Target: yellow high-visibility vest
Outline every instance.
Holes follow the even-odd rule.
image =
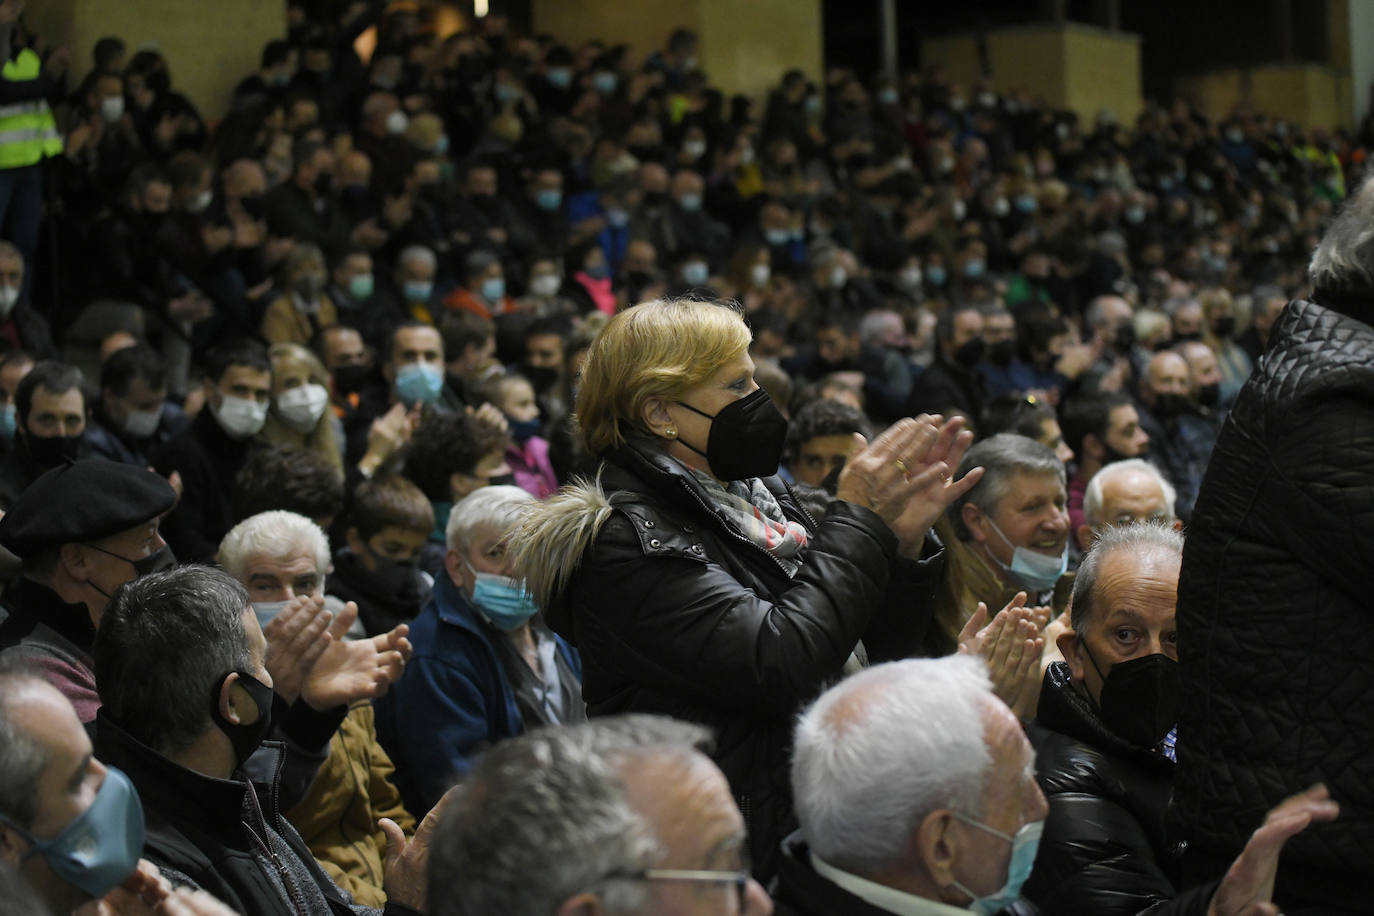
[[[46,101],[42,99],[0,105],[0,169],[16,168],[34,164],[47,157],[62,154],[63,146],[53,115]],[[41,72],[41,59],[32,49],[23,49],[16,58],[5,63],[0,73],[5,81],[19,82],[37,79]]]

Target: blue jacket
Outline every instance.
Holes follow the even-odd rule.
[[[376,705],[378,737],[396,766],[397,782],[407,808],[421,818],[471,766],[473,756],[487,744],[522,734],[525,727],[493,641],[494,634],[444,572],[436,580],[431,599],[411,623],[409,637],[415,650],[401,680]],[[580,680],[581,666],[577,653],[556,635],[558,649]]]

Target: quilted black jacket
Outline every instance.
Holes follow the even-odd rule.
[[[1213,453],[1188,534],[1179,587],[1178,617],[1183,703],[1180,717],[1175,807],[1191,859],[1206,874],[1233,858],[1272,805],[1320,780],[1342,807],[1338,821],[1312,826],[1286,844],[1275,895],[1288,911],[1300,904],[1369,906],[1374,879],[1374,625],[1369,574],[1374,555],[1374,298],[1365,298],[1322,296],[1325,305],[1295,300],[1282,313],[1268,350],[1238,397]]]
[[[611,455],[597,484],[569,488],[540,507],[536,538],[545,542],[530,551],[573,571],[565,590],[543,605],[549,626],[581,650],[584,694],[590,716],[645,711],[704,724],[715,731],[715,760],[726,775],[747,822],[756,875],[771,877],[782,838],[794,828],[789,785],[789,758],[794,715],[834,680],[861,637],[873,662],[908,656],[920,644],[929,615],[939,560],[909,563],[896,558],[897,541],[876,515],[864,508],[837,501],[815,531],[800,571],[790,579],[773,557],[741,536],[710,505],[700,485],[673,459],[629,446]],[[814,527],[779,478],[766,480],[789,518]],[[534,585],[541,576],[522,568]]]
[[[1067,665],[1059,661],[1047,668],[1035,719],[1027,732],[1036,751],[1037,780],[1049,803],[1049,812],[1031,877],[1022,892],[1047,916],[1151,914],[1205,914],[1216,885],[1212,883],[1181,895],[1176,892],[1180,861],[1166,835],[1165,816],[1172,790],[1174,763],[1152,750],[1132,746],[1106,728],[1087,699],[1074,688]]]

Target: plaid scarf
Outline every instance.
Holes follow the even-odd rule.
[[[706,473],[689,467],[694,476],[708,492],[716,506],[741,534],[773,556],[782,566],[790,578],[796,575],[808,546],[809,534],[802,524],[787,519],[773,494],[759,478],[728,482],[725,486]]]

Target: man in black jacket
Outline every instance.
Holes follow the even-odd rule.
[[[987,351],[983,335],[984,319],[980,311],[973,307],[952,305],[939,316],[936,327],[937,349],[935,362],[915,380],[906,403],[905,415],[914,416],[920,413],[947,413],[956,408],[966,416],[975,419],[981,416],[986,399],[986,384],[975,368]]]
[[[1024,890],[1045,914],[1225,914],[1247,912],[1243,907],[1268,897],[1254,881],[1255,863],[1272,853],[1275,863],[1288,827],[1264,835],[1260,848],[1238,860],[1222,882],[1212,881],[1181,891],[1179,849],[1166,832],[1165,815],[1173,791],[1175,723],[1179,699],[1175,610],[1183,537],[1165,524],[1136,523],[1102,529],[1077,574],[1072,603],[1072,628],[1057,639],[1065,661],[1052,664],[1046,674],[1031,738],[1036,748],[1037,778],[1050,803],[1035,868]],[[1309,811],[1314,819],[1329,819],[1335,808],[1316,794],[1291,801],[1292,809]]]
[[[1031,748],[1015,716],[993,693],[982,663],[971,657],[899,661],[874,667],[831,688],[804,713],[796,729],[792,782],[800,830],[786,839],[774,896],[778,914],[869,916],[894,913],[936,916],[964,911],[1012,916],[1036,912],[1017,897],[1034,859],[1047,804],[1033,777]]]
[[[245,589],[224,572],[193,566],[153,575],[120,591],[103,619],[95,650],[96,675],[103,705],[96,724],[95,756],[127,774],[142,798],[147,828],[144,852],[174,883],[205,888],[239,912],[276,916],[374,914],[380,911],[357,905],[323,871],[278,808],[279,767],[266,779],[253,779],[242,766],[257,749],[271,724],[274,682],[265,665],[266,643]],[[387,914],[410,914],[424,909],[423,885],[431,818],[408,844],[395,823],[383,821],[394,858],[386,871]]]

